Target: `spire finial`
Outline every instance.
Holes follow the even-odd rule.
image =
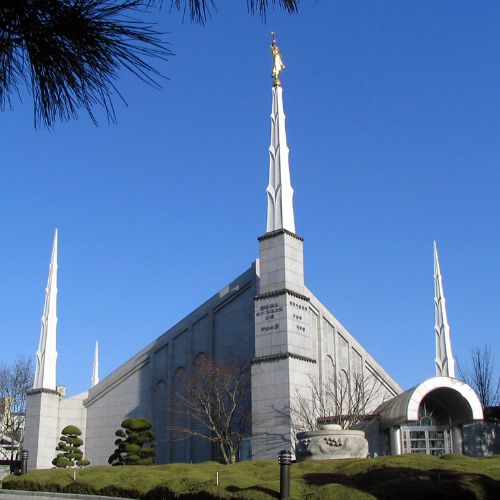
[[[452,355],[450,333],[450,327],[448,322],[445,297],[436,241],[433,242],[434,253],[434,280],[435,296],[434,300],[435,304],[435,325],[434,327],[436,339],[436,355],[435,359],[436,371],[436,376],[442,376],[455,377],[455,361]]]
[[[279,78],[281,72],[285,67],[278,46],[276,45],[276,41],[275,32],[271,32],[272,38],[272,42],[270,48],[273,55],[273,65],[272,76],[274,80],[273,86],[281,86],[281,82]]]
[[[98,341],[96,341],[95,348],[93,364],[92,378],[91,383],[91,387],[94,387],[98,382],[99,384],[99,364],[98,345]]]
[[[39,345],[36,355],[36,366],[35,377],[33,389],[42,388],[56,390],[56,362],[57,358],[56,343],[57,315],[57,273],[58,231],[56,228],[55,231],[46,290],[43,314],[41,320],[41,329]]]

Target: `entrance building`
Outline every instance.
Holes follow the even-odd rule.
[[[381,429],[388,432],[391,454],[397,455],[404,453],[425,453],[439,456],[448,453],[463,453],[462,432],[463,426],[483,419],[482,407],[478,397],[471,387],[453,377],[434,377],[407,391],[380,406],[375,412],[381,424]]]

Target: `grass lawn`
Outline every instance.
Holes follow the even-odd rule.
[[[363,460],[358,459],[306,462],[291,465],[292,484],[291,489],[293,499],[404,499],[500,499],[500,456],[485,458],[472,458],[456,455],[449,455],[441,458],[416,454]],[[58,469],[33,471],[24,476],[10,476],[3,480],[3,488],[46,491],[60,491],[151,499],[192,498],[229,498],[268,499],[279,497],[279,465],[270,461],[255,461],[226,466],[213,462],[198,464],[178,464],[147,466],[128,466],[122,467],[96,466],[78,470],[74,482],[72,470]],[[216,485],[216,472],[219,472],[219,486]]]

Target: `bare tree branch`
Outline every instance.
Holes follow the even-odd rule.
[[[331,423],[340,425],[344,429],[350,429],[360,422],[365,415],[390,396],[381,381],[372,374],[363,375],[359,373],[354,373],[349,376],[342,371],[321,383],[318,378],[310,376],[308,385],[305,391],[297,391],[291,402],[290,411],[292,426],[292,431],[295,436],[299,432],[317,430],[318,423]]]
[[[496,406],[500,405],[500,375],[495,376],[495,362],[491,350],[491,346],[487,345],[480,348],[473,349],[471,359],[472,367],[466,363],[462,364],[458,362],[459,377],[467,384],[475,390],[484,408],[485,407]]]
[[[178,382],[178,389],[171,410],[178,417],[170,429],[182,438],[193,436],[207,440],[216,444],[224,463],[232,463],[236,460],[238,448],[241,442],[247,435],[250,412],[249,395],[249,371],[247,365],[236,362],[229,362],[219,363],[211,358],[203,356],[198,357],[190,373]]]
[[[24,429],[26,405],[26,392],[32,387],[34,374],[32,360],[25,357],[19,357],[11,364],[0,363],[0,441],[10,444],[7,446],[0,445],[0,455],[10,460],[14,459],[14,455],[19,449],[22,443],[24,436]]]

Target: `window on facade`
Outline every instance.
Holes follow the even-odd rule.
[[[403,449],[404,453],[421,453],[439,456],[453,452],[451,434],[451,430],[448,428],[429,427],[417,429],[414,427],[409,426],[402,429],[403,437]]]
[[[248,461],[252,460],[251,440],[249,439],[243,439],[240,443],[238,450],[238,457],[239,461]]]
[[[349,345],[347,341],[339,333],[338,338],[338,360],[339,368],[343,369],[348,371],[349,365]]]
[[[428,397],[426,397],[420,404],[418,413],[419,417],[418,424],[422,426],[429,426],[450,425],[450,419],[446,410],[441,403]]]
[[[324,396],[326,405],[328,409],[334,408],[336,398],[335,394],[336,388],[335,365],[333,357],[327,354],[324,359],[323,382],[324,392]]]
[[[334,327],[325,319],[323,319],[323,327],[325,343],[326,352],[333,356],[335,355],[334,350],[335,338],[334,331]]]
[[[361,375],[363,370],[362,369],[362,358],[360,354],[353,348],[352,351],[352,363],[351,365],[353,373]]]

